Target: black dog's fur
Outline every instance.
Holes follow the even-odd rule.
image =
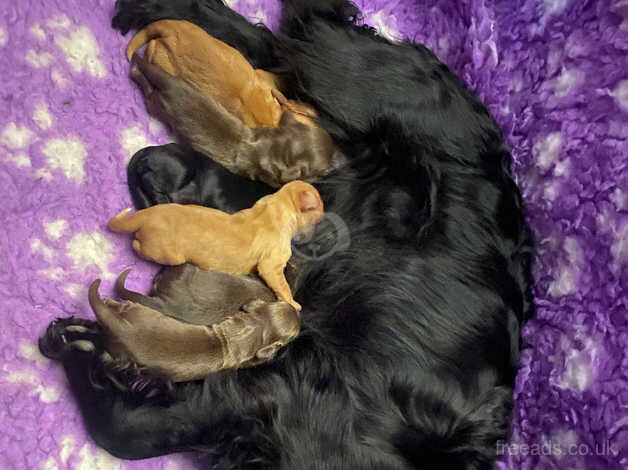
[[[129,163],[127,170],[128,182],[133,202],[136,208],[141,209],[157,204],[171,203],[204,205],[210,207],[220,207],[230,213],[250,207],[250,203],[272,192],[269,187],[261,183],[244,180],[225,169],[204,155],[185,148],[175,143],[159,146],[147,147],[134,154]]]
[[[511,395],[520,342],[519,328],[530,313],[529,272],[530,246],[522,214],[521,197],[509,173],[510,157],[497,126],[487,111],[426,48],[412,44],[394,45],[352,22],[359,12],[344,0],[287,0],[280,39],[270,39],[267,30],[248,25],[216,0],[119,0],[114,25],[124,31],[163,17],[187,18],[242,51],[257,65],[269,47],[290,86],[290,95],[311,102],[351,161],[348,167],[318,184],[328,211],[340,215],[351,232],[350,248],[326,259],[309,261],[303,268],[303,283],[296,294],[303,306],[301,335],[270,364],[253,369],[212,375],[200,383],[177,385],[174,402],[166,407],[131,404],[110,385],[92,386],[90,376],[99,366],[98,352],[83,352],[59,344],[70,321],[53,326],[43,345],[55,351],[64,349],[62,360],[91,434],[100,445],[121,458],[142,458],[185,450],[202,450],[215,455],[216,468],[325,469],[489,469],[495,458],[495,442],[506,437],[511,407]],[[162,183],[137,170],[136,161],[154,162],[150,157],[138,157],[130,166],[131,190],[143,195],[139,205],[160,202],[161,195],[178,192],[180,176]],[[232,208],[219,192],[228,190],[233,181],[221,175],[213,186],[220,197],[200,196],[197,202],[211,204],[223,210]],[[184,175],[193,167],[198,175],[216,173],[183,163],[179,167],[160,160],[154,173]],[[236,198],[253,183],[242,180],[229,196]]]

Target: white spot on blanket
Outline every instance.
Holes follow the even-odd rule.
[[[590,338],[585,338],[583,349],[578,349],[571,347],[563,348],[567,350],[565,360],[564,372],[558,383],[559,388],[577,390],[581,392],[587,389],[593,381],[594,377],[592,366],[598,354],[598,345]]]
[[[26,154],[22,152],[19,152],[14,155],[8,155],[8,154],[4,156],[4,160],[10,161],[20,168],[31,168],[31,162],[30,157]]]
[[[543,4],[545,12],[545,15],[553,15],[562,11],[566,6],[569,0],[543,0]]]
[[[64,173],[66,177],[73,180],[78,183],[82,183],[85,175],[84,168],[84,161],[86,157],[86,150],[82,141],[74,136],[67,138],[57,138],[49,140],[45,145],[42,151],[47,158],[49,167],[53,169],[59,169]]]
[[[44,221],[44,227],[45,231],[48,237],[53,240],[58,240],[65,232],[68,228],[68,222],[63,219],[54,219],[56,220]]]
[[[558,273],[554,281],[550,285],[548,291],[549,294],[554,297],[561,297],[572,293],[576,291],[576,286],[573,272],[570,267],[566,265],[561,265],[558,270]]]
[[[36,238],[31,241],[31,250],[32,252],[41,254],[46,262],[50,263],[54,260],[55,256],[54,250],[45,244],[40,240],[40,239]]]
[[[125,164],[131,158],[133,154],[145,147],[151,145],[148,138],[141,128],[139,124],[135,124],[122,130],[120,134],[120,143],[125,155]]]
[[[65,274],[63,269],[59,267],[52,267],[50,268],[42,269],[38,270],[38,274],[43,276],[51,280],[56,281],[62,280]]]
[[[543,190],[543,197],[546,201],[553,202],[555,199],[557,195],[559,187],[559,182],[555,181],[549,181]]]
[[[108,264],[112,261],[114,251],[111,242],[107,240],[101,232],[96,231],[92,232],[86,232],[75,235],[66,245],[68,256],[73,260],[75,269],[82,273],[88,268],[94,266],[98,268],[104,278],[109,279],[114,277],[112,273],[108,270]]]
[[[54,56],[48,52],[38,52],[30,48],[25,55],[25,60],[32,66],[36,68],[41,68],[49,66],[54,60]]]
[[[51,456],[41,463],[41,466],[42,470],[58,470],[58,465],[55,459]]]
[[[122,468],[122,461],[112,456],[105,451],[99,448],[91,449],[89,445],[85,444],[79,451],[79,456],[81,460],[75,468],[77,470],[118,470]]]
[[[530,29],[533,34],[537,34],[543,31],[545,27],[548,20],[553,16],[559,13],[567,6],[568,0],[543,0],[542,9],[543,11],[540,12],[540,18],[535,22],[531,23]]]
[[[571,167],[570,162],[567,158],[557,162],[554,168],[554,175],[558,177],[561,177],[568,176]]]
[[[55,38],[55,43],[61,48],[65,55],[68,63],[73,70],[77,72],[86,72],[95,77],[102,78],[105,76],[105,69],[99,57],[99,48],[95,38],[89,28],[82,26],[67,36],[59,36]]]
[[[153,134],[157,134],[161,132],[165,132],[166,128],[163,123],[154,117],[153,116],[149,116],[148,125],[149,131]]]
[[[66,464],[69,458],[75,450],[75,443],[74,439],[70,436],[63,436],[61,440],[61,449],[59,455],[60,460],[64,464]]]
[[[68,85],[68,81],[66,77],[64,76],[62,72],[56,69],[53,69],[51,73],[51,78],[54,83],[61,89],[65,89]]]
[[[617,102],[619,106],[628,111],[628,79],[620,81],[610,94]]]
[[[39,382],[37,378],[33,373],[22,371],[18,371],[16,372],[12,372],[7,374],[4,378],[5,381],[9,383],[17,383],[31,385],[36,386]]]
[[[567,95],[572,88],[577,84],[579,78],[579,74],[577,70],[573,69],[570,70],[563,68],[560,75],[556,79],[554,82],[554,89],[556,96],[561,97]]]
[[[45,386],[41,385],[36,387],[35,391],[39,396],[40,401],[44,403],[52,403],[58,401],[60,394],[59,390],[53,386]]]
[[[617,236],[611,247],[611,253],[615,261],[619,264],[621,264],[628,261],[628,224],[626,224],[618,231]]]
[[[584,260],[584,253],[582,248],[576,238],[570,237],[566,237],[563,248],[567,255],[569,264],[579,269],[582,267]]]
[[[40,101],[35,107],[33,114],[33,120],[37,125],[40,128],[44,130],[49,129],[54,124],[54,119],[50,112],[46,103]]]
[[[534,144],[532,151],[534,157],[539,167],[544,170],[548,169],[555,161],[559,153],[561,145],[561,136],[560,132],[553,132]]]
[[[30,28],[29,32],[36,40],[40,41],[44,41],[46,38],[46,34],[44,30],[41,26],[40,24],[36,23]]]
[[[577,288],[577,275],[584,263],[584,252],[577,239],[570,237],[566,237],[564,244],[563,249],[567,256],[567,261],[559,266],[557,275],[554,281],[549,286],[548,292],[551,296],[556,297],[564,296],[574,293]]]
[[[60,14],[62,15],[57,15],[51,18],[46,22],[47,26],[53,29],[68,29],[72,24],[70,19],[66,15]]]
[[[35,176],[39,179],[43,180],[44,181],[50,181],[54,178],[53,177],[52,173],[46,168],[41,168],[35,171]]]
[[[30,143],[35,135],[28,127],[16,124],[15,122],[10,122],[3,130],[0,136],[0,144],[11,149],[22,149],[27,147]]]
[[[366,22],[376,28],[378,34],[387,39],[393,41],[401,41],[402,36],[397,27],[397,23],[395,17],[382,11],[378,11],[365,17]]]
[[[5,46],[8,42],[8,34],[6,30],[2,27],[0,25],[0,47]]]
[[[50,362],[48,358],[44,357],[39,351],[38,347],[34,344],[29,342],[24,341],[19,344],[19,355],[25,359],[34,363],[38,366],[43,366]]]
[[[628,210],[628,194],[623,188],[617,187],[610,196],[610,199],[614,204],[618,211],[624,211]]]
[[[74,283],[69,283],[63,286],[63,290],[66,294],[72,298],[77,299],[85,298],[84,297],[86,293],[87,289],[82,285]]]
[[[23,384],[31,386],[32,390],[31,394],[36,394],[39,396],[39,400],[45,403],[51,403],[57,401],[60,395],[59,390],[53,386],[44,386],[40,381],[33,373],[22,371],[8,373],[5,377],[4,380],[9,383]]]

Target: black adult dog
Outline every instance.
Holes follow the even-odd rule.
[[[189,19],[243,52],[256,65],[280,71],[290,85],[288,95],[311,102],[321,114],[323,123],[351,161],[346,167],[318,184],[328,211],[338,214],[350,230],[351,246],[329,257],[306,262],[296,295],[303,305],[302,332],[273,363],[252,369],[215,374],[200,382],[175,386],[175,400],[167,406],[131,403],[114,387],[98,378],[102,343],[97,324],[69,318],[53,323],[41,341],[42,349],[61,358],[91,434],[100,445],[121,458],[142,458],[191,449],[212,453],[217,468],[326,469],[489,469],[495,458],[495,442],[507,436],[521,325],[530,313],[529,274],[530,244],[522,215],[521,196],[509,173],[510,157],[499,130],[487,111],[426,48],[416,44],[391,44],[368,28],[354,25],[359,11],[345,0],[286,0],[281,35],[276,39],[264,28],[251,26],[217,0],[118,0],[114,26],[125,32],[161,18]],[[131,175],[132,190],[141,190],[147,205],[179,190],[176,180],[158,176],[165,166],[156,164],[151,170]],[[206,193],[198,202],[212,202],[225,211],[233,207]],[[223,192],[223,178],[215,178],[215,195]],[[173,171],[200,171],[184,165]],[[135,163],[151,160],[146,154]],[[241,179],[242,189],[252,184]]]

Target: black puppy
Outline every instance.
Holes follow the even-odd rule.
[[[273,362],[257,369],[211,375],[201,383],[175,386],[176,401],[167,407],[131,404],[112,386],[94,387],[89,376],[99,365],[100,338],[79,333],[72,318],[51,324],[45,344],[63,350],[61,358],[93,439],[117,456],[134,459],[191,449],[212,454],[217,468],[326,469],[491,469],[498,440],[507,436],[512,390],[520,342],[519,329],[530,313],[529,241],[522,213],[520,194],[510,175],[510,156],[497,126],[487,111],[426,48],[412,44],[392,44],[353,22],[360,12],[345,0],[286,0],[280,39],[270,42],[267,32],[245,24],[217,0],[118,0],[115,24],[125,30],[165,16],[192,20],[226,43],[239,43],[251,61],[260,61],[260,43],[271,47],[290,86],[290,97],[308,100],[321,112],[322,122],[351,160],[350,165],[318,184],[328,212],[338,215],[351,233],[349,248],[326,258],[313,256],[302,269],[303,284],[296,292],[303,306],[301,334]],[[94,351],[82,351],[72,346],[86,340],[94,344]],[[243,180],[241,188],[225,197],[237,197],[248,184]]]
[[[250,200],[256,200],[273,191],[269,187],[261,183],[249,182],[225,169],[204,155],[185,148],[175,143],[165,145],[149,147],[143,149],[134,154],[128,165],[127,171],[129,188],[135,207],[141,209],[157,204],[168,203],[191,204],[199,204],[211,207],[223,207],[226,212],[233,212],[250,207]],[[243,181],[250,184],[241,185]]]

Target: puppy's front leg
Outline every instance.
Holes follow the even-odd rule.
[[[267,257],[262,258],[258,264],[257,269],[260,276],[266,283],[271,290],[277,295],[278,299],[288,303],[300,312],[302,307],[293,299],[291,290],[284,274],[284,270],[290,257],[289,253],[287,257],[283,254],[280,254],[275,251],[270,253]]]

